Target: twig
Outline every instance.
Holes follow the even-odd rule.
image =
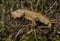
[[[21,1],[21,8],[24,8],[24,4],[23,3],[25,2]]]
[[[31,30],[26,33],[26,35],[23,35],[21,39],[20,40],[20,41],[25,38],[25,36],[30,34],[33,30],[32,28]]]
[[[57,2],[56,0],[51,7],[50,5],[50,7],[46,12],[46,13],[52,9],[53,7]]]
[[[16,35],[15,36],[16,39],[19,34],[20,33],[21,33],[23,29],[20,29]]]
[[[33,8],[32,4],[33,6],[32,0],[28,0],[30,1],[30,7],[33,12]]]
[[[15,36],[15,39],[19,34],[20,33],[21,33],[23,29],[22,27]],[[21,23],[23,23],[24,18],[23,18]]]
[[[40,0],[37,0],[36,6],[36,10],[39,4]]]

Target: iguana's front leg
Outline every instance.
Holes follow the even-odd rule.
[[[36,23],[33,19],[32,24],[32,26],[36,26]]]
[[[33,20],[32,19],[31,24],[27,24],[31,26],[36,26],[36,22]]]

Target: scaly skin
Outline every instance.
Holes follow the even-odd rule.
[[[14,11],[11,13],[13,18],[16,18],[14,19],[24,17],[25,18],[33,22],[31,23],[34,24],[36,27],[36,25],[35,21],[39,21],[38,20],[46,25],[48,25],[48,26],[50,29],[52,25],[51,22],[50,18],[49,18],[41,12],[38,13],[36,12],[25,9],[24,9],[19,10],[21,9]]]

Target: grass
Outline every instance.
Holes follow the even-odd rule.
[[[21,8],[25,8],[36,11],[39,11],[37,12],[42,11],[48,16],[52,19],[55,19],[55,21],[59,21],[60,22],[60,7],[59,9],[60,5],[60,0],[36,0],[38,1],[34,0],[0,0],[0,41],[50,41],[48,40],[53,41],[60,41],[60,36],[59,38],[60,34],[60,26],[59,28],[60,24],[59,22],[59,24],[54,24],[51,31],[49,29],[43,28],[43,29],[39,27],[33,27],[26,25],[28,21],[29,24],[29,21],[25,19],[24,20],[22,19],[15,19],[11,18],[11,13],[10,15],[11,11],[13,11]],[[43,24],[42,26],[44,27]],[[24,27],[24,25],[25,25],[25,26]]]

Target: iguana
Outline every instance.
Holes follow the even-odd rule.
[[[36,12],[25,9],[19,9],[15,11],[12,11],[11,14],[13,15],[11,15],[14,19],[23,17],[27,19],[28,20],[32,21],[32,25],[33,23],[36,27],[36,25],[35,21],[39,21],[38,20],[42,23],[49,26],[47,27],[50,28],[51,28],[52,24],[50,18],[43,14],[43,12]]]

